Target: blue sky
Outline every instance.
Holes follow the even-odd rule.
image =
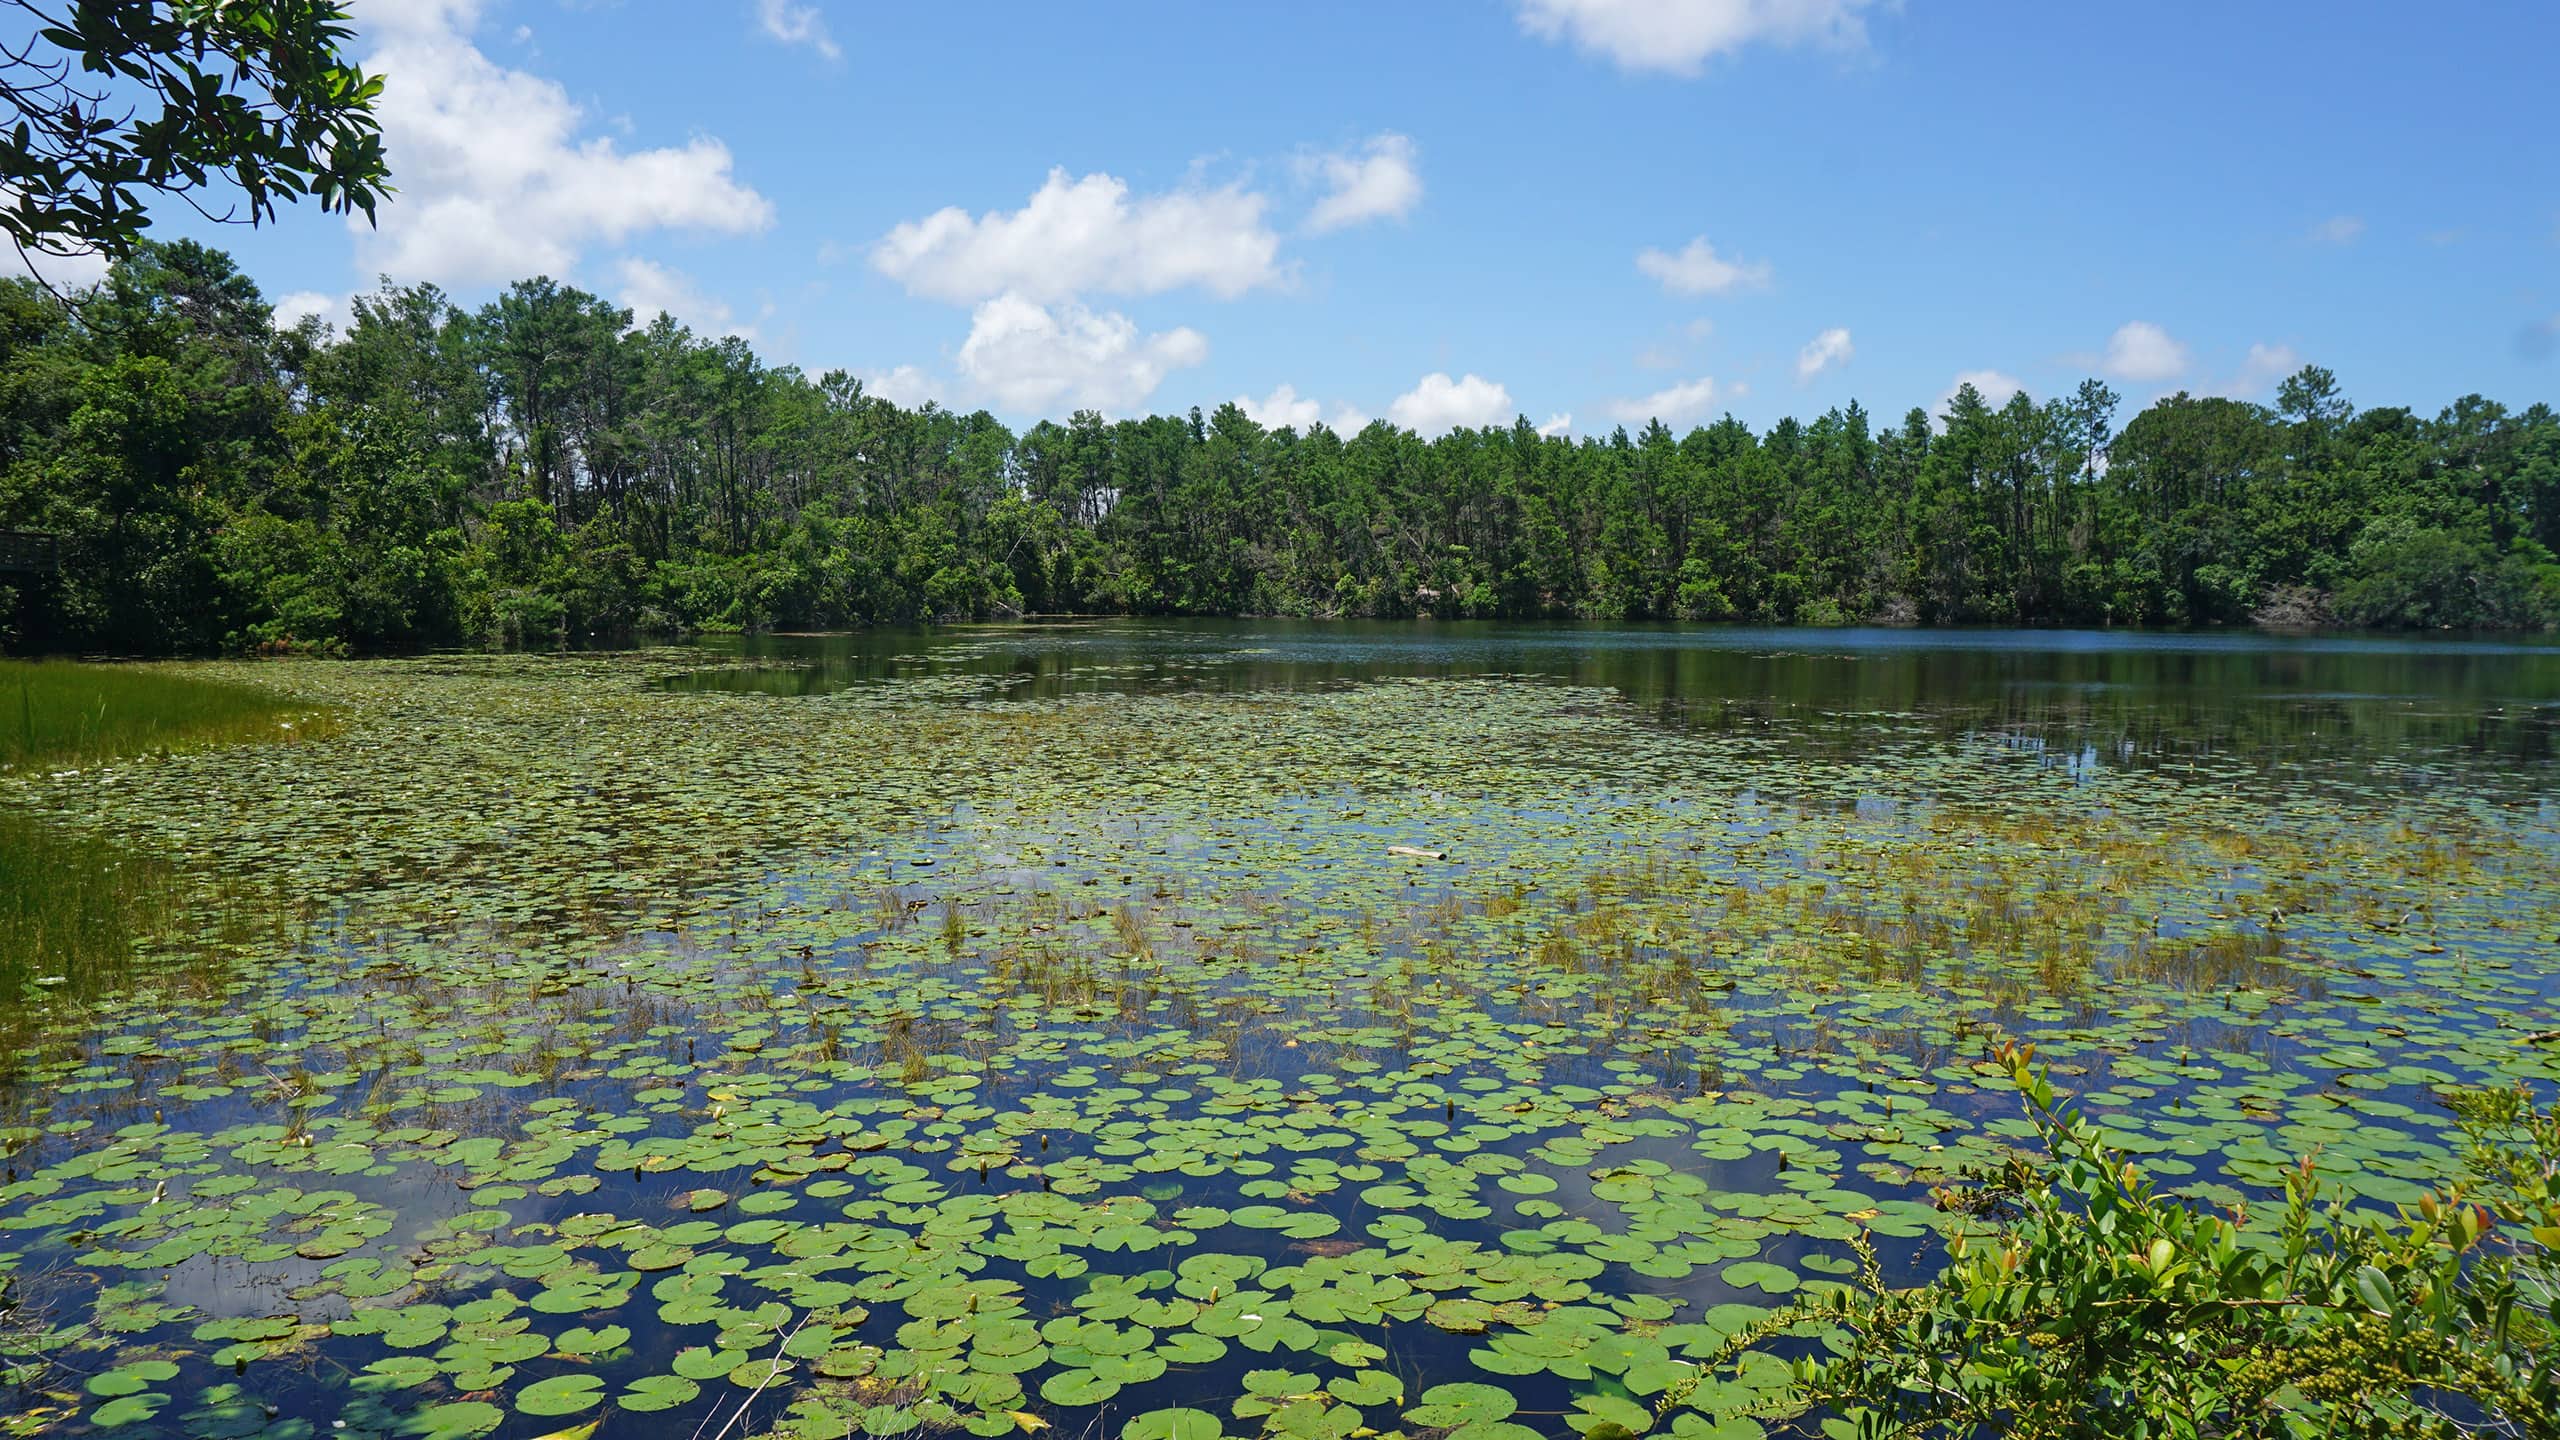
[[[441,283],[467,303],[537,269],[706,331],[742,329],[773,362],[859,371],[884,391],[1028,420],[1088,405],[1119,415],[1245,398],[1272,420],[1394,418],[1424,431],[1522,414],[1590,434],[1657,412],[1681,426],[1730,411],[1758,425],[1858,398],[1888,416],[1941,399],[1963,375],[2048,396],[2098,373],[2136,405],[2176,388],[2269,398],[2278,374],[2306,360],[2331,366],[2357,401],[2433,409],[2472,390],[2521,406],[2560,390],[2560,108],[2551,79],[2560,4],[2295,3],[2115,6],[1867,0],[1478,0],[1474,3],[898,5],[831,0],[360,0],[364,44],[393,88],[385,111],[400,197],[373,234],[306,212],[267,231],[214,233],[288,309],[333,314],[378,271]]]

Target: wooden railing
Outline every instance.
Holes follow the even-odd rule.
[[[47,575],[58,573],[61,565],[61,545],[58,537],[46,532],[23,530],[0,529],[0,573],[17,573]]]

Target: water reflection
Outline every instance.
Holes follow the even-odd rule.
[[[1510,676],[1613,689],[1664,722],[1714,731],[1785,730],[1787,745],[1848,754],[1897,735],[1980,735],[2068,771],[2227,759],[2261,776],[2285,777],[2368,752],[2388,756],[2397,783],[2424,784],[2446,772],[2549,762],[2560,749],[2560,645],[2534,638],[2296,637],[2071,631],[1783,630],[1733,627],[1391,622],[1099,622],[704,639],[705,669],[662,681],[670,689],[816,696],[891,677],[931,676],[967,682],[972,699],[1006,701],[1116,692],[1303,690],[1389,678]]]

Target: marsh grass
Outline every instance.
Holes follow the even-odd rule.
[[[7,1006],[0,1032],[10,1035],[63,1002],[84,1003],[132,981],[144,950],[193,928],[217,943],[251,933],[276,934],[286,916],[274,898],[195,880],[169,864],[96,835],[0,807],[0,998]],[[49,660],[0,662],[0,773],[27,768],[83,768],[121,758],[250,741],[286,741],[333,732],[335,713],[265,689],[148,667]]]
[[[257,740],[310,738],[336,729],[334,713],[263,688],[196,676],[165,668],[54,660],[0,660],[0,772],[35,765],[79,767],[127,756]]]
[[[135,936],[150,932],[179,900],[179,882],[171,867],[129,853],[105,841],[0,810],[0,988],[11,994],[69,987],[74,976],[87,977],[113,968],[105,962],[130,958]]]
[[[298,935],[309,916],[300,902],[271,888],[203,874],[133,851],[108,839],[0,810],[0,1052],[13,1051],[41,1034],[67,1032],[64,1015],[146,994],[172,995],[217,982],[234,954],[271,950]]]

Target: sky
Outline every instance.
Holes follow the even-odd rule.
[[[2177,389],[2263,400],[2301,363],[2327,365],[2359,403],[2434,410],[2474,391],[2517,406],[2560,397],[2560,3],[1951,4],[1938,0],[1408,0],[1385,4],[897,4],[882,0],[357,0],[358,55],[386,80],[381,112],[398,194],[373,227],[305,209],[264,230],[211,226],[168,206],[159,229],[229,248],[286,316],[338,319],[379,278],[434,282],[468,305],[539,272],[710,335],[740,333],[771,363],[851,371],[892,399],[991,411],[1015,425],[1091,407],[1113,417],[1238,402],[1267,423],[1532,424],[1585,436],[1658,416],[1678,428],[1731,413],[1759,427],[1859,400],[1891,421],[1971,380],[1991,398],[2061,395],[2094,374],[2136,407]]]

